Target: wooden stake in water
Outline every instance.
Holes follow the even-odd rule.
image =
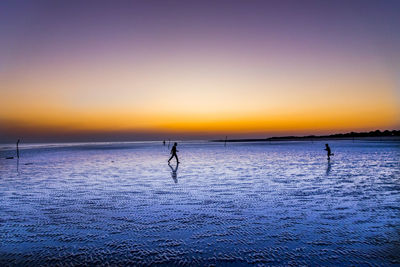
[[[20,139],[18,139],[16,144],[17,158],[19,159],[20,158],[19,153],[19,145]]]

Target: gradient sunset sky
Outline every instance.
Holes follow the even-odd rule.
[[[13,141],[18,138],[28,141],[71,141],[189,139],[235,137],[259,137],[396,129],[400,127],[400,1],[149,1],[0,1],[0,143]]]

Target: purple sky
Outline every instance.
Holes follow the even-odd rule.
[[[400,85],[400,1],[0,1],[0,83],[0,91],[4,97],[0,101],[1,141],[11,140],[29,129],[33,139],[49,128],[56,138],[67,127],[72,128],[71,141],[82,132],[81,138],[92,130],[101,137],[102,129],[83,129],[79,126],[80,113],[95,119],[107,114],[114,116],[124,114],[138,120],[139,126],[122,123],[106,127],[119,127],[118,131],[135,132],[135,138],[141,139],[141,131],[152,132],[153,136],[173,130],[177,136],[205,135],[213,117],[228,125],[234,124],[228,114],[244,114],[243,121],[252,120],[261,126],[257,128],[243,124],[250,136],[266,135],[307,132],[313,133],[350,129],[351,121],[341,124],[339,117],[333,128],[298,128],[310,111],[304,107],[323,101],[325,94],[329,104],[348,110],[349,116],[342,114],[343,118],[351,117],[356,121],[359,115],[350,106],[365,108],[365,116],[370,117],[374,109],[383,116],[354,126],[356,130],[399,126],[399,120],[394,118],[399,115]],[[194,105],[178,106],[169,114],[163,106],[152,107],[153,103],[162,103],[160,96],[168,95],[174,87],[187,89],[179,103],[183,103],[190,98]],[[294,128],[280,126],[278,118],[284,118],[287,107],[294,107],[293,116],[298,116],[298,121],[287,121],[285,125],[292,123]],[[192,114],[204,128],[196,130],[184,120],[179,120],[180,114]],[[274,117],[269,123],[276,128],[268,128],[267,122],[259,119],[269,114]],[[230,87],[216,95],[214,86]],[[348,97],[346,84],[353,84],[354,91]],[[196,105],[196,100],[206,102],[210,98],[210,105]],[[227,94],[232,95],[225,103],[219,97]],[[259,99],[264,97],[269,108],[265,109]],[[301,98],[303,92],[312,96],[311,100]],[[49,122],[65,120],[62,126]],[[235,132],[238,126],[234,125],[226,132]],[[105,139],[111,134],[108,128],[104,133]],[[199,90],[204,90],[204,100],[199,95]],[[48,110],[57,116],[43,115]],[[104,73],[110,73],[110,77],[103,79]],[[234,87],[241,82],[247,86]],[[148,124],[145,120],[153,120],[154,124]],[[316,88],[310,89],[309,84],[315,84]],[[374,98],[380,102],[374,107]],[[334,116],[323,110],[329,118]],[[316,117],[316,125],[322,125]],[[246,92],[255,98],[246,97]],[[126,83],[112,87],[122,81]],[[131,104],[126,101],[132,96]],[[275,100],[274,89],[278,94]]]

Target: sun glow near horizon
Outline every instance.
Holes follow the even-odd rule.
[[[17,132],[12,129],[15,125],[22,129],[57,129],[61,132],[100,131],[141,131],[186,133],[190,132],[238,134],[242,133],[305,132],[329,132],[343,130],[395,128],[399,126],[398,66],[393,59],[394,54],[380,46],[378,33],[361,31],[355,38],[350,35],[358,32],[356,28],[345,29],[319,17],[313,19],[322,21],[322,28],[334,30],[329,38],[314,31],[314,22],[303,22],[301,35],[292,31],[297,22],[283,21],[278,15],[273,16],[280,26],[263,28],[256,26],[264,20],[264,13],[257,20],[246,16],[242,22],[232,21],[238,27],[233,30],[224,23],[232,19],[228,13],[221,19],[206,10],[202,12],[213,19],[214,28],[209,28],[195,20],[184,27],[170,17],[171,29],[153,22],[139,23],[130,17],[123,17],[111,26],[102,21],[94,26],[89,24],[76,32],[67,31],[76,23],[72,14],[65,15],[64,19],[51,26],[51,17],[45,17],[33,32],[43,30],[40,38],[33,34],[27,37],[27,42],[36,47],[36,53],[29,53],[23,43],[17,48],[0,47],[0,53],[8,53],[9,63],[0,70],[1,85],[0,120],[11,136]],[[138,28],[138,33],[124,28],[127,23]],[[370,22],[360,17],[354,21],[368,26]],[[30,26],[22,23],[15,31],[22,31]],[[351,25],[353,18],[349,18],[342,25]],[[122,14],[118,13],[107,14],[111,19]],[[293,32],[291,41],[286,35]],[[342,12],[341,7],[336,7],[338,13]],[[78,22],[87,23],[79,17]],[[335,36],[336,46],[331,42]],[[395,40],[391,45],[397,47]]]

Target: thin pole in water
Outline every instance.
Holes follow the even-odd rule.
[[[17,158],[19,159],[20,158],[19,153],[19,145],[20,139],[18,139],[16,144]]]

